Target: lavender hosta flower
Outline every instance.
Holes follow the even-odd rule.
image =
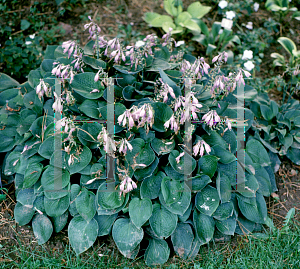
[[[78,54],[76,53],[77,51],[77,46],[75,41],[70,40],[68,41],[63,42],[62,47],[63,48],[64,48],[63,54],[64,53],[68,53],[68,58],[70,58],[73,51],[74,51],[75,54]],[[75,48],[75,52],[74,50]]]
[[[183,157],[185,153],[183,151],[182,154],[181,152],[177,158],[176,156],[176,160],[177,164],[180,162],[181,157]]]
[[[207,125],[211,128],[221,121],[220,117],[219,116],[215,110],[211,110],[213,111],[210,111],[202,117],[202,121],[203,119]]]
[[[36,88],[36,92],[40,100],[41,100],[41,97],[43,97],[45,93],[47,97],[49,97],[51,93],[51,87],[49,87],[49,85],[45,83],[43,79],[40,79],[40,83],[38,84]]]
[[[211,151],[211,148],[210,147],[205,141],[201,140],[196,143],[198,144],[195,144],[193,148],[193,152],[194,156],[197,156],[199,152],[200,154],[201,158],[204,154],[204,149],[208,155]]]
[[[121,190],[120,194],[124,193],[125,194],[133,190],[134,189],[138,188],[137,187],[136,183],[128,176],[125,176],[124,180],[121,182],[120,186],[120,190]]]
[[[62,112],[63,108],[62,101],[61,102],[61,97],[58,97],[55,91],[54,94],[55,100],[52,106],[53,110],[57,112],[60,111],[58,112]]]
[[[239,85],[240,86],[242,82],[245,87],[245,81],[244,81],[242,72],[244,72],[244,73],[247,78],[251,76],[251,74],[249,72],[242,69],[238,72],[238,73],[236,77],[235,76],[235,80]]]
[[[219,60],[217,61],[221,63],[224,59],[224,62],[227,62],[228,57],[228,53],[224,51],[225,52],[223,52],[216,56],[212,59],[212,63],[217,62],[215,61]]]
[[[164,126],[167,130],[168,129],[170,125],[170,129],[174,131],[175,133],[176,134],[177,134],[180,128],[179,129],[179,125],[175,118],[174,113],[169,120],[165,122]]]
[[[124,155],[126,154],[128,149],[131,151],[133,150],[133,148],[131,144],[125,139],[122,139],[120,143],[120,145],[119,152],[124,154]]]
[[[130,110],[131,109],[127,110],[122,114],[118,117],[118,121],[119,125],[123,126],[124,127],[125,127],[127,123],[128,124],[129,130],[134,126],[134,120],[132,115],[130,111]]]

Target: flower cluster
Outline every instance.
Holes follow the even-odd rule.
[[[63,79],[70,79],[70,82],[71,84],[74,78],[75,72],[73,71],[73,67],[71,65],[67,65],[61,64],[57,62],[52,63],[54,64],[57,64],[56,67],[53,68],[51,74]]]
[[[188,61],[184,60],[181,67],[180,71],[183,72],[183,77],[187,78],[196,79],[201,79],[204,74],[208,74],[208,70],[210,67],[205,61],[203,57],[198,57],[194,63],[192,64]]]
[[[154,112],[152,106],[147,103],[145,104],[139,108],[135,106],[134,106],[129,109],[128,109],[122,114],[118,117],[118,122],[121,126],[125,127],[127,125],[129,130],[135,126],[135,120],[137,123],[137,128],[143,127],[145,126],[147,130],[148,133],[149,129],[149,125],[151,128],[154,122]]]
[[[88,39],[96,40],[99,35],[101,31],[101,28],[95,23],[93,21],[91,17],[92,16],[88,16],[88,17],[90,21],[90,23],[85,24],[84,27],[85,30],[88,29],[90,35]]]
[[[215,126],[220,122],[221,122],[221,120],[219,116],[215,110],[211,110],[202,117],[202,121],[203,119],[207,125],[211,128]]]
[[[137,188],[137,185],[136,184],[130,177],[126,175],[122,181],[119,187],[120,187],[120,196],[123,192],[124,195],[129,192],[132,191],[132,190]]]
[[[203,140],[199,140],[194,146],[193,148],[193,152],[194,156],[196,156],[200,153],[201,158],[204,154],[204,148],[205,150],[208,154],[211,152],[211,149],[209,145]]]
[[[43,79],[40,79],[40,82],[36,88],[36,92],[40,100],[41,100],[41,99],[44,95],[45,93],[47,97],[50,97],[51,92],[51,88],[48,83],[45,83]]]
[[[119,148],[119,152],[124,154],[125,155],[126,155],[128,148],[131,152],[133,149],[133,148],[131,144],[126,140],[128,139],[122,139],[119,144],[120,145]]]
[[[63,109],[63,105],[62,103],[61,96],[58,96],[55,91],[54,93],[53,91],[54,95],[54,100],[55,100],[52,106],[53,110],[56,112],[60,111],[58,112],[62,113]]]
[[[107,131],[105,127],[102,127],[102,129],[100,133],[98,134],[97,139],[104,147],[105,152],[110,155],[113,156],[114,156],[114,152],[116,152],[116,142],[111,138],[107,132]]]

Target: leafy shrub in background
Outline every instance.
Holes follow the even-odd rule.
[[[181,0],[164,0],[164,8],[171,17],[167,15],[161,15],[157,13],[153,12],[146,12],[143,19],[152,27],[159,27],[163,29],[167,33],[169,32],[169,28],[172,28],[172,34],[183,34],[186,28],[195,34],[200,34],[201,30],[199,26],[200,19],[204,16],[210,11],[211,7],[203,6],[199,1],[194,3],[190,4],[186,11],[183,11],[183,6]]]
[[[99,34],[101,29],[91,21],[85,28],[89,30],[92,39],[84,48],[80,48],[75,41],[69,41],[60,46],[48,46],[41,67],[29,72],[28,81],[21,84],[4,74],[0,74],[1,136],[0,152],[5,153],[3,168],[4,175],[15,182],[17,202],[14,212],[16,222],[20,225],[31,223],[39,244],[46,243],[54,232],[60,232],[67,224],[70,244],[78,255],[93,245],[97,237],[111,234],[119,250],[124,256],[133,259],[138,255],[141,244],[148,243],[144,256],[147,265],[163,264],[168,260],[172,248],[180,257],[186,259],[195,257],[201,246],[216,238],[227,237],[237,234],[247,234],[260,229],[262,224],[270,224],[264,198],[277,190],[273,171],[278,164],[267,145],[253,135],[254,114],[249,108],[258,91],[245,84],[244,95],[240,96],[236,87],[244,87],[243,75],[250,76],[248,72],[241,70],[226,75],[220,67],[227,59],[228,55],[224,52],[214,58],[215,67],[211,68],[202,58],[184,54],[172,46],[175,41],[167,33],[161,42],[155,35],[146,36],[144,45],[124,47],[118,38],[107,40]],[[98,123],[75,123],[74,119],[84,121],[107,120],[108,94],[111,78],[114,78],[115,141],[108,134],[105,125]],[[235,156],[245,151],[236,140],[238,124],[231,121],[245,114],[245,120],[246,142],[245,163],[237,162]],[[106,156],[114,156],[116,161],[113,188],[117,191],[109,191],[106,186]],[[55,136],[62,137],[62,162],[55,164]],[[55,191],[55,165],[62,169],[61,190]],[[56,76],[62,80],[62,96],[57,96],[54,92]],[[62,112],[63,118],[54,124],[53,109]],[[245,182],[236,182],[236,173],[245,175]],[[184,147],[185,138],[193,144],[192,150]],[[191,128],[184,130],[184,124],[192,119],[199,122],[191,122]],[[239,106],[241,98],[245,98],[245,108]]]
[[[10,1],[2,0],[0,2],[0,9],[1,13],[0,20],[0,70],[5,73],[20,81],[27,81],[23,74],[28,74],[31,70],[36,68],[40,65],[42,60],[43,46],[45,47],[45,44],[50,44],[57,43],[57,36],[63,33],[63,30],[57,26],[57,7],[56,3],[36,1],[27,3],[14,0]]]

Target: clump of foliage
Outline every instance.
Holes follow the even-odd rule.
[[[274,161],[269,147],[253,134],[254,113],[249,109],[251,103],[257,96],[257,90],[245,85],[244,76],[249,77],[250,73],[241,69],[228,75],[221,68],[229,56],[225,51],[213,58],[214,68],[210,67],[202,57],[195,57],[181,52],[168,32],[161,41],[154,35],[148,35],[141,46],[124,46],[118,38],[108,40],[100,34],[102,29],[91,20],[85,27],[89,31],[91,39],[83,49],[74,41],[65,42],[60,46],[48,46],[42,63],[37,69],[30,71],[27,82],[21,84],[4,74],[0,74],[0,109],[1,129],[0,152],[4,152],[3,174],[15,182],[17,202],[14,212],[16,222],[20,225],[31,223],[39,244],[46,243],[54,232],[59,232],[67,225],[70,244],[78,255],[92,246],[98,236],[111,234],[119,250],[124,256],[133,259],[138,255],[141,243],[149,242],[144,257],[147,265],[163,264],[168,260],[171,250],[184,259],[193,259],[201,246],[216,238],[229,237],[235,234],[247,234],[260,229],[263,224],[270,224],[265,199],[277,190],[274,175],[278,162]],[[241,129],[245,132],[245,151],[237,137]],[[274,110],[262,112],[262,116],[276,113],[276,104],[271,103]],[[56,93],[60,80],[63,94]],[[109,175],[112,160],[116,169]],[[115,124],[112,132],[108,123],[112,120]],[[246,175],[237,181],[236,175]],[[243,160],[237,160],[235,156],[243,156]],[[62,139],[62,143],[57,146],[57,139]]]

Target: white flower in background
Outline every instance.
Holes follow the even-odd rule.
[[[139,48],[140,47],[146,44],[145,43],[144,41],[138,41],[135,43],[135,47]]]
[[[28,36],[32,39],[36,38],[35,37],[35,34],[33,34]]]
[[[28,45],[32,44],[32,42],[30,41],[26,41],[25,44]]]
[[[254,29],[253,28],[253,23],[252,22],[248,22],[246,26],[245,27],[250,30]]]
[[[220,35],[223,33],[223,29],[221,28],[218,33]]]
[[[255,66],[252,61],[246,61],[248,62],[244,63],[244,67],[249,71],[251,71]]]
[[[259,8],[259,3],[255,2],[254,5],[254,11],[257,12]]]
[[[221,26],[224,28],[229,29],[227,30],[231,30],[233,23],[234,22],[230,19],[223,18],[221,22]],[[220,29],[219,34],[220,32],[220,31],[223,29]]]
[[[249,50],[245,50],[242,57],[242,60],[248,60],[253,59],[253,51]]]
[[[226,6],[227,8],[228,2],[224,0],[223,0],[219,2],[218,6],[222,9],[224,9]]]
[[[175,47],[178,47],[185,44],[185,41],[177,41],[179,42],[175,42]]]
[[[235,12],[233,11],[227,11],[226,14],[226,18],[230,20],[232,20],[235,16]]]

